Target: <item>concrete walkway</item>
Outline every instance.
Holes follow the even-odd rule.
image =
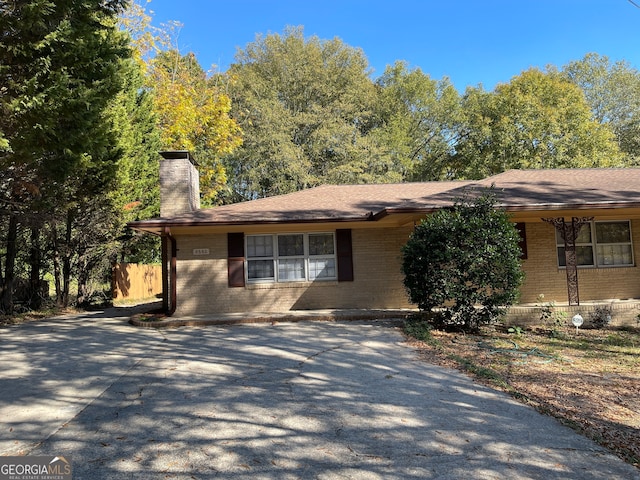
[[[128,324],[130,311],[115,309],[107,312],[46,320],[0,329],[0,455],[18,454],[71,456],[75,479],[315,479],[640,479],[640,472],[573,431],[498,392],[475,384],[459,372],[422,363],[404,341],[393,321],[267,323],[229,326],[189,327],[157,330],[136,328]]]
[[[264,312],[213,314],[203,314],[188,316],[178,316],[150,318],[144,315],[135,314],[131,316],[130,323],[135,326],[143,328],[171,328],[187,326],[191,327],[259,323],[314,321],[339,321],[348,322],[356,320],[383,320],[387,319],[400,320],[405,319],[417,313],[419,310],[403,309],[318,309],[314,310],[296,310],[285,312]]]

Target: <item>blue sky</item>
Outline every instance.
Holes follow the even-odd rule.
[[[608,56],[612,60],[625,60],[635,68],[640,68],[640,9],[627,0],[312,0],[152,0],[146,8],[154,12],[154,25],[173,19],[183,24],[178,40],[181,52],[193,51],[204,68],[216,65],[222,72],[233,62],[236,51],[255,40],[256,34],[282,33],[286,26],[304,26],[305,36],[315,35],[323,39],[338,37],[350,46],[362,48],[373,70],[372,78],[376,78],[384,72],[385,66],[402,59],[437,79],[447,76],[460,91],[479,84],[490,91],[498,83],[508,82],[512,77],[531,67],[543,68],[549,64],[561,66],[590,52]]]

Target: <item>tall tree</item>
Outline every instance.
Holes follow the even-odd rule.
[[[152,14],[140,3],[134,0],[120,18],[120,26],[130,34],[135,56],[144,70],[149,90],[153,93],[154,105],[162,140],[162,148],[191,150],[199,164],[202,204],[207,205],[219,202],[218,194],[226,185],[226,172],[220,159],[221,155],[232,152],[241,142],[241,132],[236,122],[229,117],[230,101],[223,87],[201,67],[193,53],[181,54],[177,43],[177,32],[181,26],[178,22],[169,22],[158,27],[152,25]]]
[[[153,236],[135,234],[125,226],[128,221],[147,219],[159,216],[159,157],[158,152],[162,149],[154,102],[153,93],[147,86],[143,73],[145,69],[138,63],[128,62],[124,86],[109,110],[115,127],[120,133],[118,140],[122,153],[116,179],[116,188],[107,194],[106,204],[112,205],[116,213],[117,223],[113,230],[120,243],[116,247],[119,251],[109,258],[113,261],[141,261],[148,262],[159,261],[159,244]]]
[[[201,182],[201,191],[205,204],[214,202],[217,195],[226,183],[226,172],[220,160],[221,155],[230,153],[242,143],[240,128],[234,119],[230,117],[231,102],[229,96],[216,84],[215,79],[209,78],[198,62],[194,54],[181,55],[176,49],[159,53],[151,63],[151,84],[154,89],[158,119],[164,148],[189,150],[195,153],[200,166]]]
[[[118,21],[118,25],[120,29],[128,33],[134,57],[146,74],[146,68],[155,55],[170,48],[172,44],[177,36],[177,31],[183,26],[179,22],[173,21],[157,26],[152,23],[153,19],[153,12],[146,9],[146,5],[152,0],[128,0],[126,7],[120,14]]]
[[[1,1],[0,6],[0,82],[4,91],[0,101],[0,127],[10,148],[0,154],[0,163],[4,176],[0,186],[3,200],[19,206],[11,210],[8,238],[14,238],[12,229],[25,222],[25,214],[69,218],[85,192],[97,192],[107,187],[114,176],[119,152],[113,148],[116,136],[105,116],[105,110],[121,87],[121,60],[130,56],[126,37],[116,29],[117,16],[125,0],[25,0],[19,2]],[[2,296],[4,310],[11,310],[12,275],[5,275]],[[17,253],[9,240],[6,247],[8,262]]]
[[[409,69],[405,62],[396,62],[393,66],[389,66],[377,82],[380,89],[378,112],[379,126],[374,130],[374,134],[389,151],[394,163],[401,168],[404,180],[413,181],[439,180],[448,177],[449,160],[454,151],[458,133],[456,127],[460,111],[460,97],[453,85],[445,78],[440,81],[433,80],[419,69]]]
[[[286,193],[321,183],[356,183],[397,180],[401,179],[388,154],[369,133],[374,124],[375,87],[369,76],[368,63],[362,51],[345,45],[340,39],[322,40],[316,37],[305,38],[302,28],[289,28],[282,34],[260,35],[237,54],[236,61],[226,74],[232,101],[232,114],[245,132],[244,145],[226,159],[232,176],[231,180],[235,200]]]
[[[107,110],[107,117],[119,134],[115,146],[120,153],[116,174],[111,188],[101,193],[91,194],[84,200],[72,225],[73,237],[73,251],[77,253],[76,265],[78,289],[77,301],[80,305],[88,303],[93,293],[97,293],[93,286],[107,283],[110,276],[112,263],[118,261],[159,261],[159,243],[155,237],[137,235],[125,227],[128,221],[151,218],[159,215],[159,203],[158,152],[160,148],[160,139],[151,92],[144,87],[143,68],[139,63],[129,59],[123,66],[123,87]]]
[[[609,58],[595,53],[590,53],[580,60],[571,62],[563,67],[561,72],[567,79],[581,88],[596,120],[601,123],[608,125],[615,134],[621,151],[625,154],[627,164],[639,165],[640,161],[640,72],[625,61],[611,62]]]
[[[461,138],[456,146],[455,165],[458,177],[479,178],[501,172],[510,168],[602,167],[620,165],[621,156],[613,134],[609,128],[595,120],[580,88],[553,72],[546,73],[536,69],[530,69],[513,78],[510,83],[498,85],[493,93],[473,88],[468,89],[463,99],[463,106],[465,117],[461,127]]]

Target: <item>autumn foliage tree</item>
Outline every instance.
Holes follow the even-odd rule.
[[[230,99],[215,82],[214,78],[209,78],[192,53],[181,55],[176,49],[160,53],[150,64],[150,80],[155,96],[155,104],[163,147],[167,149],[189,150],[194,153],[199,163],[202,198],[204,203],[213,203],[217,194],[226,184],[227,177],[224,167],[219,160],[222,155],[230,153],[242,143],[240,127],[230,116],[231,104]]]
[[[145,86],[153,101],[153,109],[161,138],[161,149],[190,150],[199,163],[202,202],[204,206],[220,202],[219,193],[226,186],[227,174],[220,157],[231,152],[242,143],[241,131],[236,122],[229,117],[230,100],[222,84],[202,68],[193,53],[181,54],[177,39],[181,24],[173,21],[157,26],[152,23],[152,12],[146,9],[146,4],[133,0],[120,17],[120,25],[130,36],[135,58],[141,65],[146,79]]]

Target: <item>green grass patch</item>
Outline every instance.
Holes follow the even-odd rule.
[[[478,365],[468,359],[454,354],[452,354],[448,357],[454,360],[465,370],[477,377],[483,379],[490,381],[493,384],[511,392],[512,388],[508,383],[497,371],[487,367]]]
[[[424,320],[412,318],[405,321],[403,326],[403,330],[405,334],[418,340],[426,343],[436,348],[441,346],[439,341],[432,336],[432,326]]]

